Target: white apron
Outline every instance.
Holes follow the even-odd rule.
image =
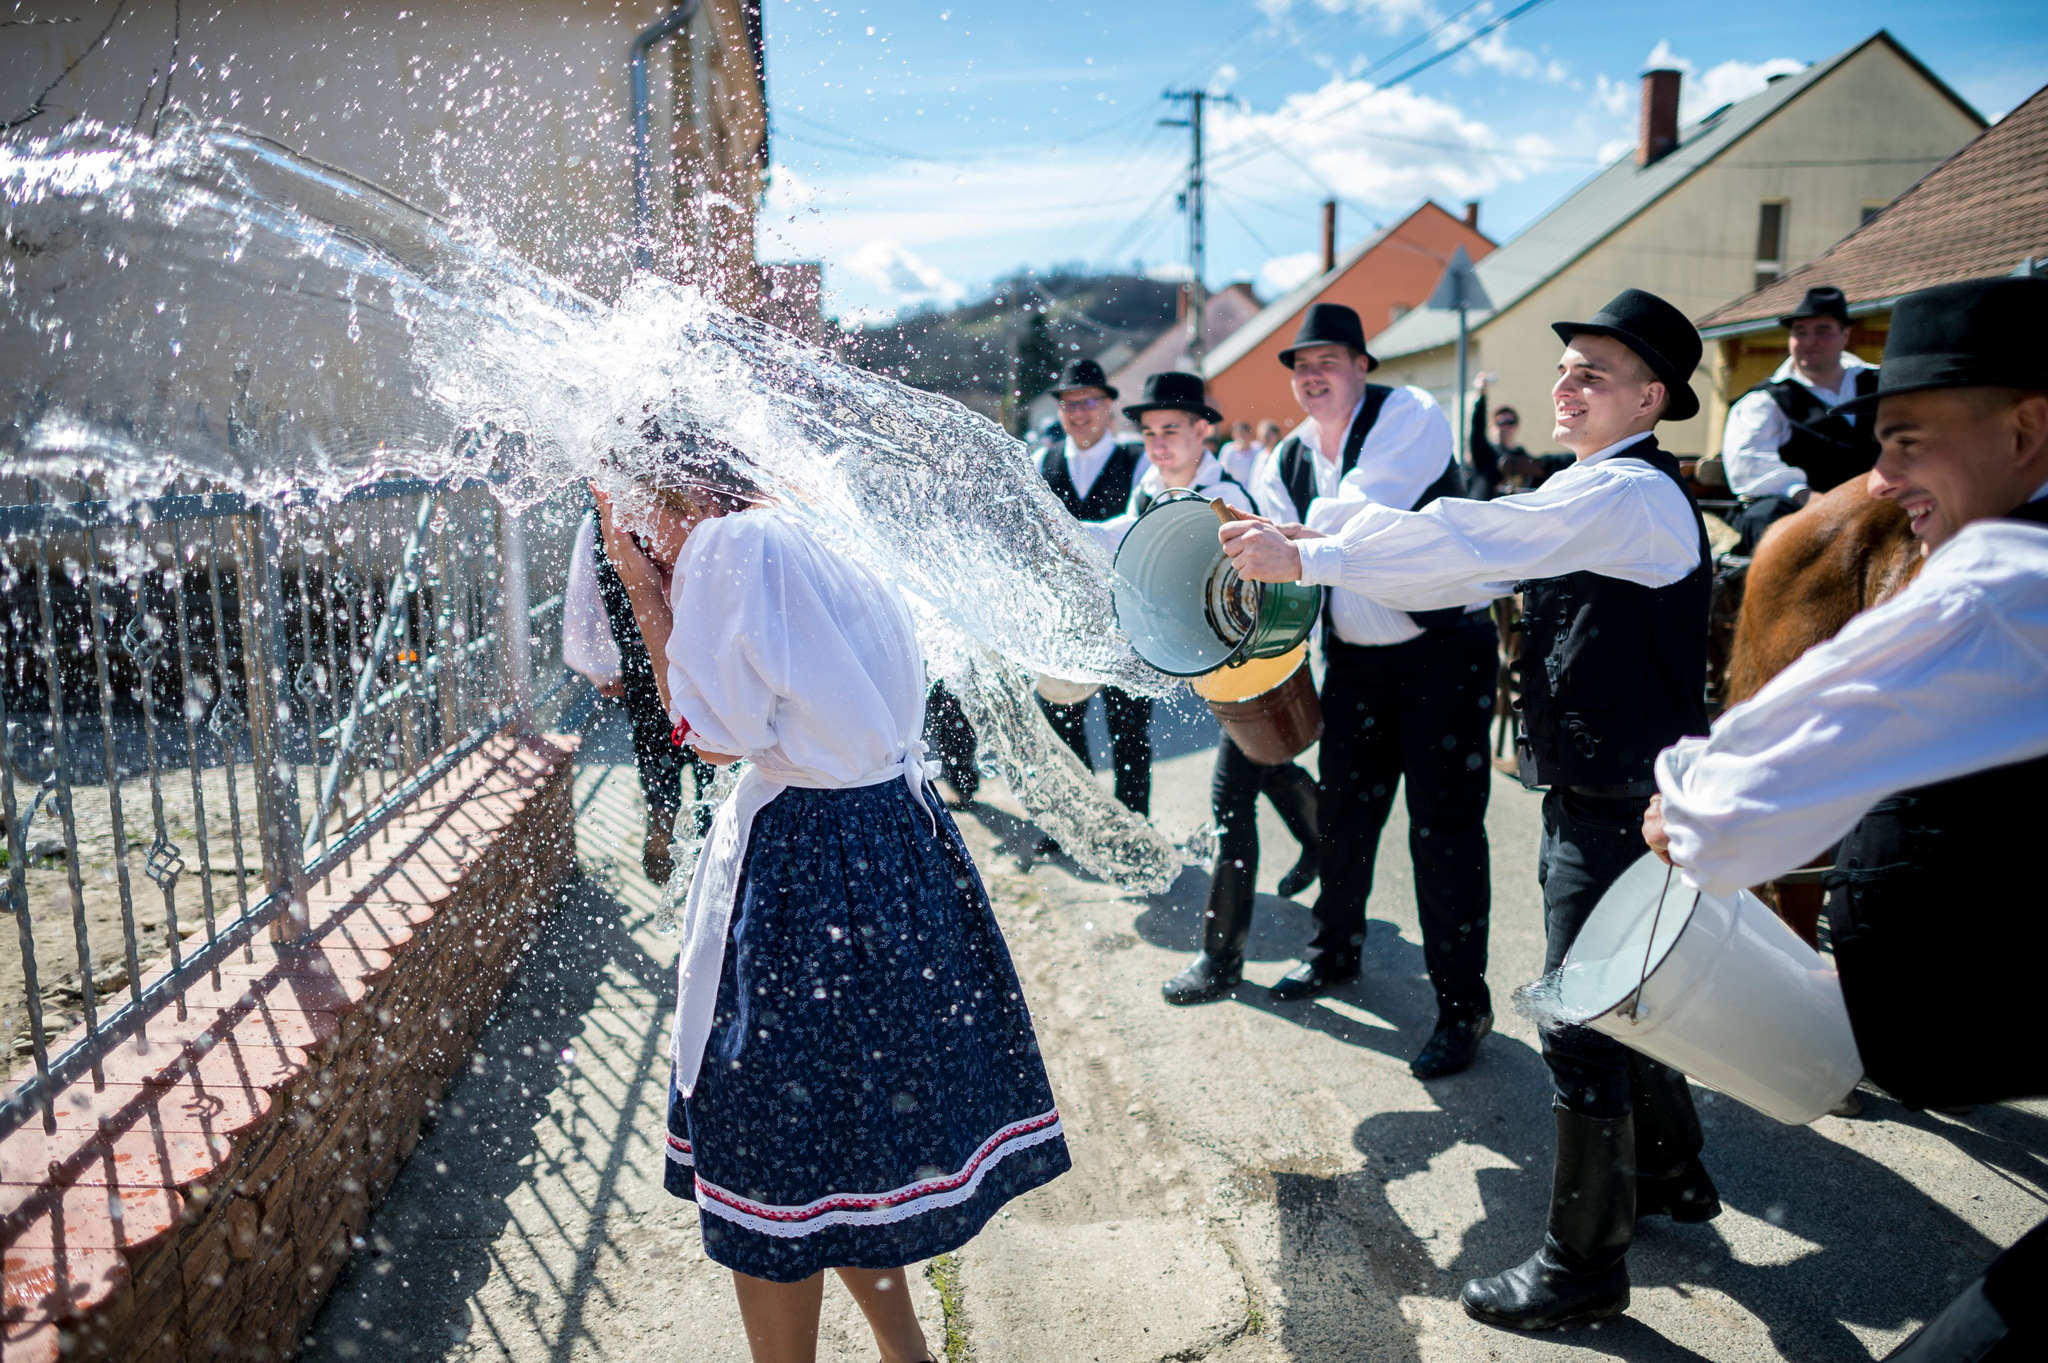
[[[901,777],[937,832],[936,819],[926,805],[928,777],[938,775],[938,763],[925,761],[923,740],[912,738],[904,756],[894,763],[843,786],[819,786],[807,772],[803,779],[782,779],[772,770],[752,760],[729,797],[716,812],[697,862],[686,900],[678,970],[677,1003],[671,1050],[676,1088],[685,1097],[692,1095],[714,1020],[717,993],[738,883],[757,813],[788,788],[847,789],[876,785]],[[913,731],[922,730],[922,715]]]

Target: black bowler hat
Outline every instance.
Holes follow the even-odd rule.
[[[1354,309],[1340,304],[1319,302],[1311,305],[1304,315],[1291,347],[1279,353],[1279,360],[1291,370],[1297,350],[1318,344],[1337,344],[1346,346],[1367,357],[1368,370],[1378,367],[1379,362],[1368,353],[1360,315]]]
[[[1701,359],[1703,342],[1688,318],[1669,302],[1640,289],[1625,289],[1586,322],[1553,322],[1553,330],[1567,345],[1581,333],[1610,336],[1634,351],[1666,386],[1668,397],[1662,420],[1685,420],[1699,413],[1699,402],[1689,382]]]
[[[1166,371],[1151,375],[1146,381],[1143,402],[1123,408],[1123,415],[1135,421],[1144,413],[1153,410],[1183,410],[1212,423],[1220,423],[1223,419],[1222,414],[1207,403],[1203,381],[1198,375],[1184,372]]]
[[[1868,407],[1884,397],[1908,392],[1957,387],[2007,387],[2048,392],[2048,353],[2038,339],[2043,317],[2048,315],[2048,278],[2006,276],[1963,281],[1907,294],[1894,306],[1877,391],[1836,406],[1837,413]]]
[[[1073,361],[1067,368],[1060,381],[1049,390],[1056,398],[1071,390],[1083,388],[1094,388],[1104,390],[1112,401],[1119,396],[1118,390],[1109,384],[1107,376],[1100,363],[1090,357]]]
[[[1807,290],[1799,306],[1790,313],[1778,319],[1781,324],[1788,327],[1799,318],[1833,317],[1846,329],[1850,322],[1846,297],[1840,289],[1832,286],[1819,286]]]

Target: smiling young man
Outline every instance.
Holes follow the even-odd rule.
[[[1097,361],[1085,358],[1072,362],[1053,391],[1066,440],[1043,451],[1038,466],[1048,485],[1075,518],[1084,523],[1106,521],[1125,512],[1144,458],[1142,444],[1116,441],[1113,431],[1118,393]],[[1149,813],[1152,755],[1150,735],[1151,699],[1106,686],[1102,690],[1111,745],[1116,799],[1141,816]],[[1084,722],[1088,703],[1065,705],[1039,700],[1054,728],[1087,767],[1093,764]]]
[[[1270,766],[1255,763],[1222,732],[1212,779],[1212,818],[1218,840],[1198,957],[1162,987],[1166,1002],[1182,1006],[1219,998],[1242,981],[1243,951],[1252,923],[1259,855],[1256,804],[1262,790],[1301,845],[1300,858],[1278,887],[1283,895],[1297,892],[1313,880],[1317,864],[1317,791],[1312,777],[1293,761]],[[1207,401],[1203,380],[1196,374],[1168,371],[1149,377],[1142,401],[1123,409],[1126,416],[1139,424],[1148,461],[1124,515],[1090,527],[1112,559],[1135,521],[1171,489],[1187,489],[1254,514],[1258,505],[1204,444],[1222,417]]]
[[[1320,748],[1318,869],[1323,883],[1313,910],[1314,935],[1302,958],[1270,991],[1277,1002],[1308,999],[1358,978],[1378,846],[1398,789],[1405,794],[1423,950],[1438,1004],[1437,1026],[1410,1066],[1423,1079],[1441,1078],[1469,1067],[1491,1026],[1491,1003],[1484,976],[1490,912],[1489,853],[1483,824],[1491,779],[1485,751],[1495,684],[1495,635],[1483,607],[1410,614],[1344,587],[1331,591],[1322,630],[1324,731]],[[1265,515],[1334,533],[1368,505],[1414,509],[1465,491],[1446,416],[1424,389],[1375,385],[1359,314],[1339,304],[1310,306],[1291,347],[1279,354],[1307,420],[1256,466],[1251,489]]]
[[[1852,400],[1874,394],[1880,372],[1849,350],[1850,322],[1846,297],[1838,287],[1824,286],[1808,289],[1796,310],[1778,320],[1787,328],[1789,356],[1771,378],[1736,401],[1729,410],[1721,453],[1729,486],[1745,504],[1737,523],[1751,549],[1767,527],[1805,505],[1810,497],[1869,472],[1879,453],[1867,410],[1859,410]]]
[[[1333,537],[1308,527],[1243,524],[1222,527],[1223,546],[1247,578],[1335,585],[1407,610],[1458,606],[1520,590],[1524,600],[1524,730],[1518,755],[1525,785],[1547,788],[1538,869],[1546,913],[1546,969],[1556,968],[1606,889],[1642,854],[1638,824],[1655,788],[1651,763],[1661,749],[1708,728],[1703,703],[1710,560],[1703,523],[1673,458],[1655,442],[1656,423],[1691,417],[1699,406],[1689,382],[1702,354],[1698,334],[1679,310],[1649,293],[1626,289],[1589,321],[1553,324],[1565,346],[1553,392],[1556,439],[1577,461],[1535,490],[1482,502],[1446,498],[1416,513],[1366,505]],[[1719,1213],[1718,1195],[1698,1157],[1703,1137],[1684,1078],[1587,1027],[1546,1028],[1542,1050],[1553,1075],[1557,1147],[1551,1207],[1543,1245],[1526,1263],[1463,1288],[1464,1309],[1486,1323],[1531,1330],[1614,1314],[1629,1303],[1625,1258],[1638,1216],[1661,1213],[1696,1222]]]
[[[2040,960],[2048,946],[2038,891],[2026,889],[2026,848],[2039,837],[2040,792],[2048,785],[2048,363],[2037,334],[2048,305],[2048,279],[1996,278],[1944,286],[1903,297],[1893,311],[1881,384],[1857,403],[1883,445],[1868,490],[1904,509],[1927,557],[1915,581],[1803,655],[1750,699],[1721,716],[1709,738],[1685,740],[1661,755],[1643,835],[1694,887],[1725,894],[1800,866],[1839,843],[1827,897],[1832,946],[1859,1051],[1870,1079],[1913,1107],[1983,1104],[2048,1094],[2048,1057],[2033,1043]],[[2048,1357],[2048,1226],[2035,1229],[1893,1358],[1923,1363]]]

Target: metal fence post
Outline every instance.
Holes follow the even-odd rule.
[[[289,895],[290,909],[275,921],[274,940],[293,941],[310,929],[309,884],[304,869],[300,812],[293,754],[298,746],[297,723],[290,707],[281,541],[276,515],[266,506],[256,507],[252,539],[258,561],[251,563],[252,587],[259,585],[250,604],[256,627],[251,643],[261,662],[249,671],[252,678],[260,678],[263,694],[248,707],[253,739],[259,728],[263,737],[258,763],[259,785],[268,793],[264,837],[270,845],[271,892]]]
[[[527,571],[527,547],[522,514],[500,504],[498,517],[500,566],[501,624],[506,695],[513,710],[512,722],[516,733],[529,736],[534,730],[532,640]]]

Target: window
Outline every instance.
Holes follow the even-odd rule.
[[[1886,203],[1878,202],[1862,204],[1859,220],[1859,226],[1866,224],[1886,207]]]
[[[1764,202],[1760,205],[1754,279],[1754,287],[1762,287],[1785,274],[1788,202],[1780,200]]]

